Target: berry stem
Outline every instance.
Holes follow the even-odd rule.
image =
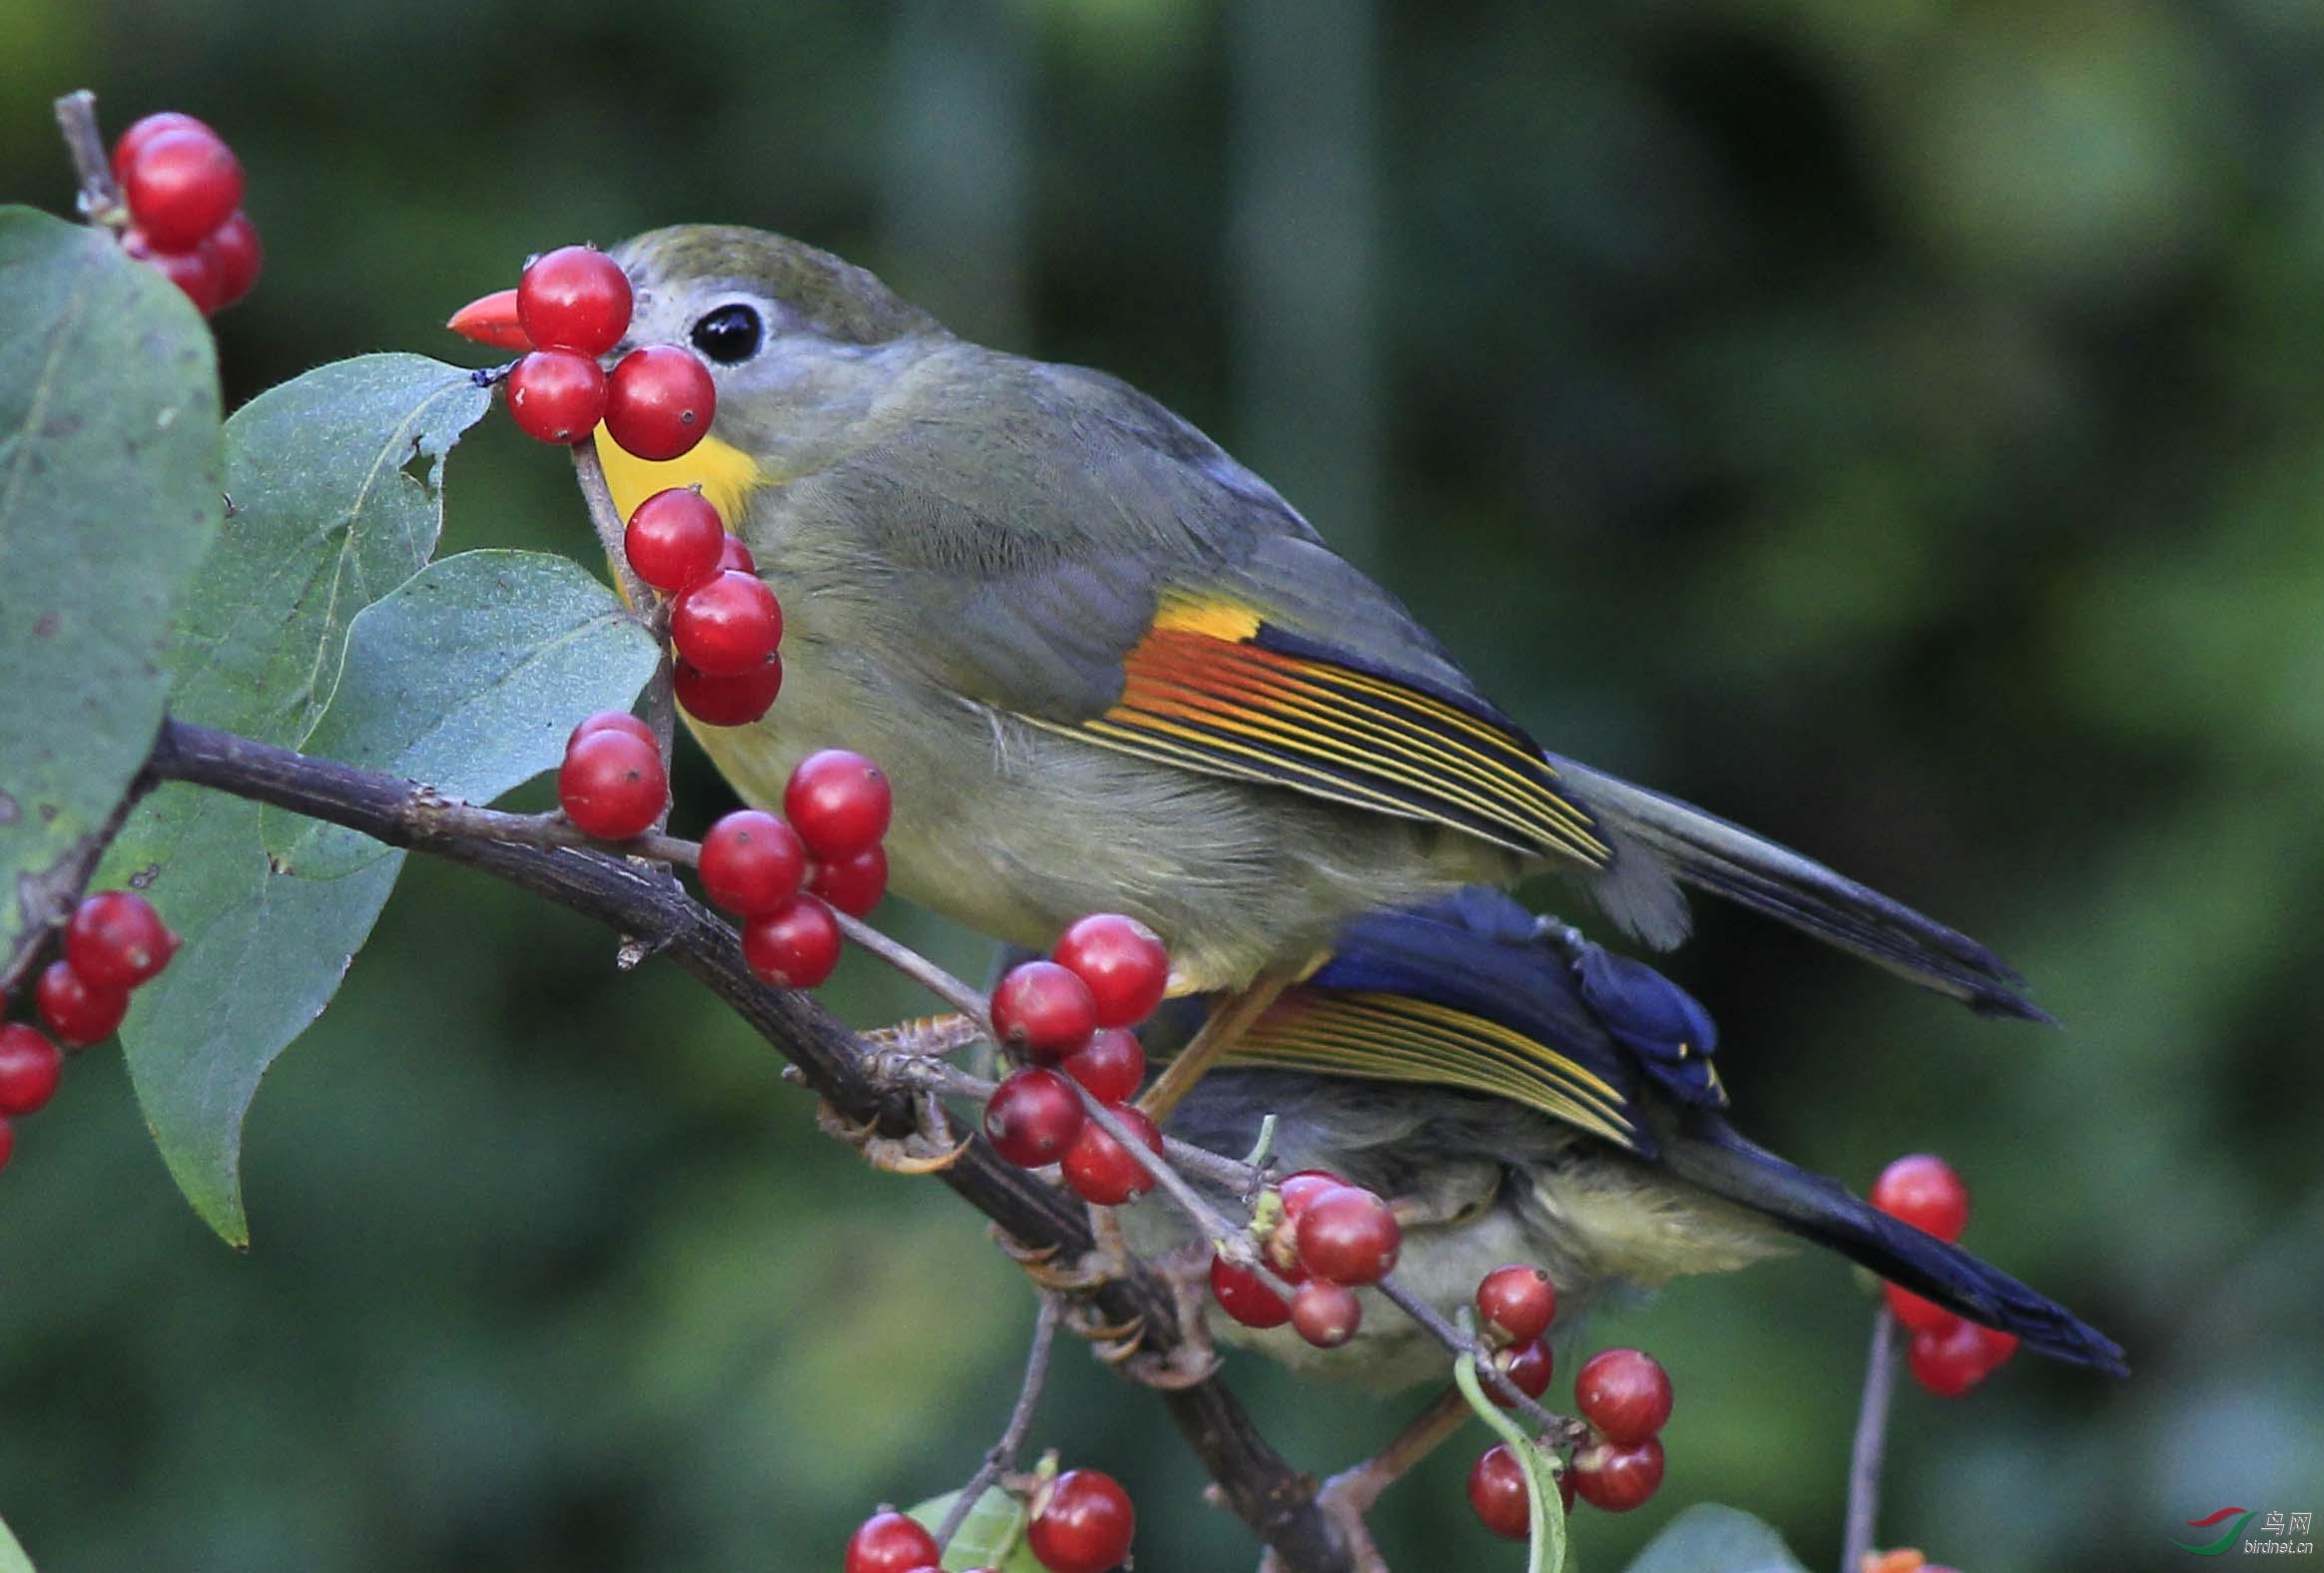
[[[1061,1314],[1061,1299],[1056,1293],[1044,1291],[1040,1295],[1023,1381],[1001,1436],[987,1452],[977,1471],[962,1488],[934,1534],[940,1549],[947,1549],[962,1523],[985,1492],[1004,1475],[1013,1471],[1036,1410],[1051,1360],[1054,1338]]]
[[[78,207],[83,216],[95,225],[108,223],[121,206],[120,193],[111,173],[110,161],[97,123],[95,94],[82,88],[54,100],[54,113],[75,170],[79,190]]]
[[[656,594],[638,580],[628,564],[624,542],[626,528],[611,493],[593,438],[576,443],[572,450],[577,481],[594,529],[607,556],[623,599],[637,616],[650,622],[657,614]],[[667,725],[655,725],[656,735],[663,740],[666,765],[672,732]]]
[[[1872,1547],[1876,1529],[1880,1476],[1884,1457],[1888,1419],[1896,1378],[1898,1341],[1896,1320],[1884,1301],[1876,1310],[1858,1422],[1852,1449],[1841,1567],[1844,1573],[1857,1573]]]

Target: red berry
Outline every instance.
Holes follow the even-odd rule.
[[[1494,1362],[1516,1387],[1529,1398],[1539,1399],[1549,1386],[1554,1367],[1553,1356],[1547,1343],[1538,1337],[1514,1345],[1495,1354]],[[1488,1385],[1485,1390],[1496,1404],[1505,1408],[1512,1406],[1497,1389]]]
[[[1084,1200],[1100,1206],[1117,1206],[1144,1195],[1157,1184],[1152,1174],[1094,1119],[1085,1119],[1082,1128],[1060,1161],[1065,1182]],[[1158,1157],[1163,1151],[1162,1134],[1146,1114],[1127,1106],[1116,1106],[1109,1111]]]
[[[1625,1512],[1636,1508],[1654,1495],[1662,1480],[1665,1467],[1664,1451],[1658,1439],[1650,1436],[1635,1442],[1598,1441],[1577,1451],[1570,1470],[1576,1493],[1589,1504],[1609,1512]]]
[[[1958,1398],[1979,1384],[2014,1353],[2020,1341],[2016,1336],[1957,1318],[1954,1327],[1944,1332],[1915,1332],[1908,1347],[1907,1362],[1912,1375],[1924,1388],[1941,1397]]]
[[[1057,1068],[1090,1092],[1092,1096],[1107,1104],[1125,1103],[1135,1095],[1145,1076],[1145,1057],[1138,1039],[1126,1029],[1112,1028],[1099,1030],[1086,1045],[1064,1057]]]
[[[869,915],[883,897],[888,875],[888,863],[883,847],[875,843],[847,858],[817,862],[809,878],[809,889],[840,910],[861,918]]]
[[[1128,1558],[1135,1527],[1135,1514],[1128,1494],[1112,1477],[1096,1470],[1076,1469],[1063,1472],[1037,1496],[1026,1533],[1030,1549],[1048,1573],[1104,1573]]]
[[[1507,1444],[1499,1443],[1478,1457],[1468,1476],[1467,1493],[1472,1510],[1487,1531],[1505,1538],[1523,1540],[1530,1532],[1528,1492],[1522,1465]]]
[[[604,420],[616,444],[635,457],[656,461],[675,459],[692,450],[707,435],[715,417],[716,391],[710,372],[690,351],[676,345],[656,344],[633,350],[614,367]]]
[[[167,253],[155,248],[142,231],[132,228],[121,238],[125,254],[148,264],[179,287],[205,316],[215,313],[226,302],[225,282],[215,250],[206,244],[186,253]]]
[[[1292,1173],[1277,1183],[1276,1188],[1282,1205],[1284,1222],[1294,1226],[1313,1201],[1327,1192],[1344,1187],[1346,1183],[1337,1176],[1323,1170],[1305,1170]]]
[[[1575,1402],[1582,1416],[1614,1443],[1633,1444],[1647,1440],[1660,1431],[1670,1415],[1674,1392],[1668,1375],[1656,1360],[1636,1348],[1618,1347],[1599,1351],[1584,1362],[1575,1377]]]
[[[33,1027],[18,1023],[0,1025],[0,1116],[18,1117],[39,1111],[55,1093],[61,1076],[62,1054],[55,1044]]]
[[[785,786],[784,811],[819,859],[838,859],[879,841],[888,830],[892,811],[892,794],[886,777],[875,763],[851,751],[833,749],[811,755],[796,768]]]
[[[222,141],[211,127],[194,116],[174,111],[151,114],[140,119],[127,128],[116,142],[112,155],[112,172],[117,184],[125,184],[134,161],[145,145],[166,132],[194,131]]]
[[[158,132],[141,140],[120,183],[132,218],[161,252],[191,252],[227,223],[241,205],[245,186],[242,167],[224,141],[206,128],[182,127]]]
[[[173,955],[179,942],[147,900],[134,892],[106,891],[81,901],[67,927],[64,956],[81,979],[94,988],[134,988],[161,972]]]
[[[594,714],[577,725],[569,735],[566,747],[568,752],[582,739],[597,733],[609,731],[623,732],[659,749],[658,741],[649,725],[643,719],[625,711],[607,711]]]
[[[998,1153],[1009,1162],[1025,1168],[1036,1168],[1057,1162],[1070,1150],[1086,1119],[1079,1096],[1063,1076],[1046,1068],[1033,1067],[1017,1070],[1002,1081],[989,1099],[983,1121],[985,1133]]]
[[[625,530],[624,554],[637,577],[652,588],[673,594],[717,572],[727,534],[717,511],[698,490],[683,487],[663,490],[650,496],[633,511]]]
[[[680,657],[697,669],[712,676],[735,676],[761,668],[778,647],[784,626],[780,606],[772,590],[754,574],[724,571],[692,583],[678,595],[671,614],[671,637]]]
[[[829,908],[811,895],[799,894],[769,912],[750,918],[743,927],[742,943],[746,961],[753,973],[769,983],[796,989],[814,989],[827,980],[838,964],[844,937]]]
[[[718,568],[753,573],[758,572],[755,558],[747,546],[736,536],[729,534],[723,543]]]
[[[506,378],[505,394],[510,415],[525,434],[543,442],[570,445],[588,439],[606,410],[607,385],[604,373],[594,359],[564,350],[536,350],[518,359]]]
[[[1556,1291],[1547,1273],[1538,1267],[1513,1264],[1492,1270],[1479,1282],[1474,1301],[1483,1324],[1515,1344],[1542,1337],[1554,1319],[1557,1306]]]
[[[1304,1283],[1309,1276],[1307,1268],[1300,1262],[1296,1246],[1297,1222],[1314,1199],[1345,1184],[1339,1178],[1321,1170],[1298,1171],[1284,1178],[1275,1187],[1282,1211],[1265,1244],[1270,1265],[1285,1282],[1294,1286]]]
[[[14,1132],[12,1124],[4,1119],[0,1119],[0,1169],[5,1169],[13,1150],[14,1142]]]
[[[518,318],[535,347],[568,351],[595,358],[611,350],[627,330],[631,319],[632,291],[628,276],[610,258],[590,247],[566,246],[531,261],[521,276],[517,294]]]
[[[797,894],[806,870],[806,852],[795,831],[783,819],[759,809],[741,809],[722,816],[706,831],[701,844],[699,872],[707,897],[725,910],[747,917],[771,912]]]
[[[130,998],[126,989],[94,987],[88,983],[62,959],[48,964],[35,987],[38,1009],[59,1042],[70,1048],[86,1047],[104,1040],[117,1030],[126,1014]]]
[[[1166,949],[1154,931],[1134,918],[1110,912],[1081,917],[1066,929],[1052,952],[1053,959],[1076,974],[1087,984],[1095,1003],[1099,1027],[1129,1027],[1145,1020],[1159,1006],[1167,986],[1169,963]]]
[[[783,666],[779,655],[770,655],[762,666],[734,676],[711,676],[680,659],[674,669],[674,687],[677,700],[693,720],[712,727],[736,727],[752,724],[766,715],[779,695],[783,680]]]
[[[1239,1265],[1222,1256],[1214,1256],[1210,1272],[1210,1284],[1214,1298],[1229,1317],[1241,1324],[1257,1328],[1279,1327],[1291,1319],[1291,1305],[1263,1281],[1257,1272]]]
[[[559,801],[568,819],[587,835],[608,840],[628,839],[650,829],[669,801],[668,778],[657,746],[628,730],[611,725],[574,741],[568,749],[556,782]]]
[[[247,215],[238,210],[210,239],[206,247],[215,262],[221,295],[220,307],[232,305],[247,295],[255,284],[263,268],[264,256],[257,229]]]
[[[1946,1333],[1962,1319],[1953,1311],[1894,1284],[1883,1284],[1883,1290],[1891,1312],[1900,1323],[1914,1332]]]
[[[1312,1276],[1337,1284],[1359,1286],[1376,1283],[1394,1269],[1401,1249],[1401,1228],[1384,1200],[1369,1190],[1345,1186],[1325,1192],[1309,1202],[1296,1224],[1296,1247],[1300,1262]]]
[[[1095,1031],[1094,1008],[1088,988],[1077,976],[1053,962],[1034,960],[1018,964],[1003,975],[992,991],[989,1009],[995,1033],[1000,1042],[1020,1049],[1035,1063],[1054,1064],[1088,1044]]]
[[[1354,1336],[1361,1322],[1361,1305],[1353,1289],[1312,1278],[1295,1289],[1291,1305],[1291,1320],[1301,1338],[1318,1347],[1331,1348],[1345,1344]]]
[[[1870,1196],[1875,1208],[1949,1243],[1959,1241],[1969,1217],[1969,1192],[1957,1172],[1941,1158],[1924,1154],[1900,1158],[1884,1169]]]
[[[884,1508],[860,1526],[849,1541],[845,1559],[845,1573],[908,1573],[917,1568],[938,1563],[940,1552],[933,1537],[922,1525],[900,1513]]]

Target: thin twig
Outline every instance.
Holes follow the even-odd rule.
[[[989,1099],[997,1084],[939,1058],[897,1055],[892,1049],[875,1056],[871,1072],[884,1082],[921,1088],[981,1104]],[[1239,1195],[1255,1187],[1263,1172],[1165,1133],[1164,1140],[1165,1157],[1181,1171],[1191,1173]]]
[[[106,849],[149,786],[142,775],[114,807],[106,822],[95,832],[78,840],[62,857],[45,869],[20,875],[14,892],[24,924],[14,950],[0,969],[0,996],[13,996],[45,953],[49,940],[83,896]]]
[[[1858,1573],[1875,1537],[1879,1491],[1889,1413],[1895,1384],[1897,1341],[1895,1319],[1884,1301],[1876,1311],[1857,1427],[1852,1450],[1841,1567],[1843,1573]]]
[[[1061,1298],[1053,1292],[1041,1293],[1023,1380],[1002,1435],[986,1455],[980,1466],[960,1492],[934,1535],[940,1550],[948,1548],[964,1519],[987,1490],[1006,1473],[1012,1472],[1035,1413],[1051,1359],[1054,1338],[1061,1314]]]
[[[608,558],[624,601],[643,618],[652,616],[656,607],[655,593],[639,581],[626,560],[625,529],[593,440],[576,443],[572,449],[576,477],[593,527]]]
[[[192,783],[355,829],[376,839],[468,864],[621,931],[653,936],[669,958],[706,985],[798,1069],[800,1078],[849,1119],[899,1136],[913,1129],[909,1094],[880,1088],[867,1073],[873,1049],[806,994],[768,985],[749,972],[734,931],[698,902],[618,853],[564,844],[523,844],[457,827],[441,799],[403,781],[175,721],[165,723],[147,767],[154,779]],[[1341,1533],[1315,1506],[1315,1482],[1291,1468],[1260,1435],[1233,1393],[1214,1375],[1157,1395],[1232,1507],[1295,1573],[1352,1573],[1353,1559]],[[983,1143],[970,1143],[938,1179],[1019,1242],[1065,1261],[1078,1261],[1094,1247],[1083,1211],[1062,1192],[1002,1160]],[[1097,1311],[1114,1324],[1142,1323],[1148,1348],[1165,1359],[1180,1345],[1173,1293],[1152,1270],[1132,1260],[1089,1293]]]
[[[933,962],[859,919],[835,908],[833,912],[845,937],[918,983],[990,1033],[986,997]]]
[[[1579,1421],[1551,1413],[1515,1385],[1492,1357],[1492,1350],[1440,1315],[1433,1307],[1400,1284],[1393,1276],[1382,1279],[1375,1287],[1457,1357],[1464,1355],[1474,1356],[1478,1377],[1536,1426],[1536,1433],[1552,1446],[1578,1445],[1587,1438],[1587,1427]]]
[[[65,95],[54,101],[55,116],[77,175],[79,212],[93,223],[108,223],[122,206],[96,116],[94,94],[85,88]]]

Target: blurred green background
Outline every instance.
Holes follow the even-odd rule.
[[[2138,1372],[2120,1384],[2021,1360],[1964,1402],[1902,1395],[1883,1534],[1977,1573],[2176,1566],[2164,1533],[2218,1506],[2324,1510],[2324,1169],[2317,1128],[2324,629],[2324,10],[2295,0],[1484,5],[1069,0],[1014,5],[296,3],[281,0],[0,0],[0,195],[62,209],[70,192],[47,101],[88,84],[114,127],[163,106],[210,118],[242,151],[271,263],[256,298],[219,322],[234,400],[324,360],[377,347],[461,351],[435,324],[549,245],[692,218],[781,227],[868,263],[971,336],[1122,372],[1214,432],[1444,633],[1487,689],[1554,747],[1716,806],[1967,927],[2024,965],[2064,1031],[1987,1025],[1757,921],[1711,909],[1673,970],[1718,1013],[1742,1123],[1771,1146],[1861,1187],[1899,1151],[1947,1152],[1978,1193],[1969,1243],[2118,1335]],[[616,976],[608,936],[465,874],[416,863],[334,1009],[271,1077],[250,1131],[248,1258],[206,1236],[146,1145],[116,1054],[88,1055],[0,1183],[0,1507],[46,1570],[831,1569],[870,1504],[947,1490],[974,1466],[1012,1394],[1030,1292],[935,1187],[872,1174],[822,1136],[763,1048],[666,967]],[[1814,1566],[1834,1564],[1867,1308],[1846,1269],[1814,1256],[1676,1289],[1591,1330],[1658,1350],[1680,1388],[1664,1493],[1634,1516],[1576,1520],[1583,1565],[1604,1570],[1683,1504],[1724,1499],[1769,1517]],[[1069,1350],[1036,1436],[1136,1491],[1145,1569],[1245,1568],[1256,1558],[1151,1403]],[[563,467],[495,420],[455,456],[450,546],[584,544]],[[1417,1398],[1313,1389],[1239,1362],[1243,1393],[1295,1459],[1333,1469],[1391,1432]],[[1464,1441],[1389,1498],[1378,1519],[1399,1568],[1517,1567],[1467,1516]],[[865,1025],[928,1006],[855,961],[829,997]],[[890,902],[887,924],[971,972],[982,946]],[[679,822],[698,825],[726,799],[692,760]]]

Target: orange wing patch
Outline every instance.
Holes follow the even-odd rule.
[[[1375,992],[1294,990],[1288,992],[1226,1052],[1225,1062],[1345,1077],[1454,1087],[1485,1093],[1525,1105],[1632,1151],[1641,1147],[1622,1092],[1583,1065],[1528,1036],[1476,1015],[1409,996]]]
[[[1514,727],[1412,685],[1331,660],[1328,654],[1275,634],[1252,612],[1217,601],[1167,602],[1149,632],[1125,659],[1126,684],[1115,706],[1073,730],[1113,747],[1211,774],[1258,781],[1405,817],[1443,822],[1525,855],[1566,857],[1602,867],[1611,854],[1589,817],[1557,791],[1557,774]]]

